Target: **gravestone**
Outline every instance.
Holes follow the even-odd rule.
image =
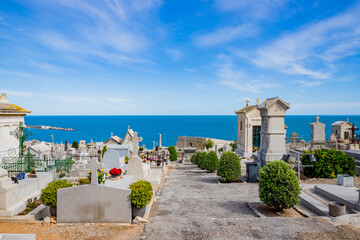
[[[109,150],[105,152],[103,159],[104,167],[106,169],[119,168],[123,168],[124,164],[125,166],[125,161],[123,157],[120,157],[119,153],[115,150],[113,149],[109,149]]]
[[[93,157],[89,165],[91,172],[91,184],[84,185],[61,189],[58,190],[57,195],[57,221],[60,223],[131,223],[132,215],[131,203],[129,197],[131,190],[127,188],[129,184],[123,185],[124,188],[116,187],[116,181],[109,183],[114,186],[98,185],[98,174],[97,170],[102,168],[103,164],[98,162],[97,158]],[[128,181],[132,181],[131,177]],[[121,183],[121,179],[117,182]]]
[[[144,179],[145,177],[145,173],[143,167],[142,161],[138,155],[139,146],[139,142],[143,141],[142,137],[137,137],[137,132],[134,132],[133,136],[130,139],[132,143],[133,147],[133,150],[131,158],[129,160],[127,168],[127,174],[130,175],[134,175],[134,180]]]
[[[310,124],[311,126],[311,149],[313,149],[315,144],[324,143],[325,141],[325,126],[327,126],[323,123],[319,122],[320,117],[318,116],[315,117],[316,121],[316,122]]]
[[[265,101],[261,104],[256,106],[260,112],[261,118],[261,141],[260,148],[255,156],[253,155],[255,161],[260,163],[259,166],[263,168],[267,162],[275,160],[280,160],[285,153],[286,155],[286,149],[285,142],[286,132],[284,119],[286,112],[290,107],[290,103],[287,103],[278,97],[270,98]]]
[[[299,135],[295,132],[291,134],[291,143],[293,144],[297,144],[299,140],[297,139],[299,139]]]

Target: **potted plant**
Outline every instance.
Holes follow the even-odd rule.
[[[31,171],[28,175],[29,178],[37,178],[36,172],[34,167],[31,167]]]
[[[146,210],[146,206],[150,203],[153,196],[153,188],[150,182],[145,180],[139,180],[130,185],[131,193],[129,197],[131,202],[132,208],[132,215],[134,219],[137,216],[143,217],[145,214]]]
[[[121,173],[122,175],[122,171],[121,168],[114,168],[109,171],[109,172],[111,176],[110,179],[112,180],[116,180],[122,178]]]
[[[58,181],[53,181],[48,184],[45,188],[41,190],[41,194],[40,199],[43,204],[49,207],[51,215],[54,216],[56,216],[57,199],[57,191],[58,189],[72,187],[72,184],[68,182],[65,180],[56,180]]]

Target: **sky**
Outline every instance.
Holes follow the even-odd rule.
[[[234,111],[244,107],[246,99],[255,105],[257,97],[262,101],[268,98],[277,96],[290,103],[288,114],[329,114],[360,115],[359,91],[360,87],[360,1],[316,0],[258,0],[93,0],[0,0],[0,91],[7,93],[9,101],[31,111],[33,115],[234,115]]]

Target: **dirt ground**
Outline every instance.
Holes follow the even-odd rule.
[[[73,240],[77,239],[88,240],[106,239],[121,240],[125,239],[128,240],[136,240],[140,239],[142,233],[145,225],[124,226],[117,224],[67,224],[67,225],[43,223],[0,223],[0,233],[35,234],[37,240],[65,240],[63,239]]]
[[[332,179],[322,178],[310,178],[306,180],[301,180],[301,184],[337,184],[337,180],[336,178]],[[356,176],[355,178],[354,176],[354,187],[360,188],[360,177]]]
[[[333,232],[313,233],[302,233],[298,235],[297,240],[319,240],[317,239],[326,240],[340,240],[338,239],[345,240],[360,240],[360,229],[350,226],[345,225],[343,226],[338,226],[337,229],[338,231]]]
[[[305,217],[293,208],[288,209],[284,209],[280,216],[275,209],[270,207],[263,203],[254,203],[256,204],[252,204],[259,212],[263,214],[267,217]]]

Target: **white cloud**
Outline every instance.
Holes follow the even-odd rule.
[[[261,20],[273,18],[276,12],[280,10],[284,9],[288,0],[263,0],[259,1],[255,0],[216,0],[216,5],[220,11],[240,12],[242,16],[256,20]]]
[[[193,85],[195,86],[194,87],[201,89],[204,89],[208,86],[202,83],[197,83]]]
[[[314,87],[319,86],[325,83],[324,81],[308,81],[300,80],[296,80],[295,83],[299,83],[302,87]]]
[[[182,60],[183,58],[183,53],[180,51],[176,49],[172,49],[168,48],[169,49],[165,49],[166,52],[174,62],[178,62]]]
[[[245,73],[239,70],[235,70],[235,68],[230,60],[225,58],[224,62],[220,64],[216,73],[219,80],[219,84],[229,87],[233,89],[242,91],[247,92],[258,93],[263,89],[275,87],[278,84],[274,83],[267,83],[257,80],[253,80],[252,77],[245,76]],[[219,57],[222,58],[224,57]]]
[[[357,6],[336,16],[307,25],[292,33],[286,34],[269,44],[259,48],[256,52],[252,62],[261,67],[274,69],[289,74],[306,76],[316,79],[330,79],[337,67],[332,63],[339,59],[359,53],[360,45],[360,7]]]
[[[196,36],[195,38],[195,42],[198,46],[205,47],[213,46],[222,44],[226,43],[242,38],[250,37],[256,35],[257,31],[257,27],[255,25],[251,24],[245,24],[233,27],[229,27],[229,26],[218,29],[211,33],[203,35]]]

